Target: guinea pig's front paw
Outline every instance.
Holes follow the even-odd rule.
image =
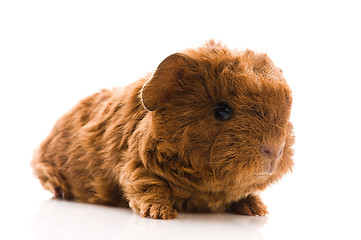
[[[269,214],[267,210],[267,206],[264,204],[259,196],[250,195],[242,199],[237,202],[232,203],[231,208],[231,212],[237,214],[253,216],[264,216],[268,214]]]
[[[155,219],[164,219],[162,220],[169,219],[173,219],[177,217],[178,213],[168,201],[162,200],[153,200],[149,201],[138,204],[138,210],[140,214],[143,218],[148,217]]]
[[[172,206],[168,205],[164,205],[156,203],[152,204],[150,204],[148,208],[142,213],[142,217],[148,217],[155,219],[171,219],[176,218],[178,213],[177,212]]]

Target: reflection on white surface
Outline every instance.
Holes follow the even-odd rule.
[[[51,199],[44,202],[33,217],[31,229],[34,239],[44,240],[53,239],[130,239],[186,239],[190,237],[194,239],[220,239],[226,237],[234,237],[248,239],[263,239],[261,228],[267,223],[267,217],[251,217],[228,214],[189,214],[181,213],[177,219],[164,221],[162,220],[154,220],[147,218],[142,218],[128,209],[91,205]]]

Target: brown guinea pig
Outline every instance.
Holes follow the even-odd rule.
[[[291,91],[282,74],[266,54],[258,54],[249,50],[242,51],[230,50],[221,44],[210,41],[203,46],[171,55],[162,61],[154,73],[143,78],[124,88],[104,90],[84,99],[58,120],[50,134],[35,151],[32,162],[35,176],[39,178],[44,188],[52,192],[55,197],[90,203],[118,206],[128,206],[144,217],[167,219],[176,217],[178,211],[195,212],[230,212],[239,214],[264,216],[269,213],[257,193],[292,170],[294,137],[290,117],[292,98]]]

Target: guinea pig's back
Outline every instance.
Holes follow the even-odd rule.
[[[95,118],[97,113],[103,102],[110,98],[111,94],[110,90],[103,90],[82,100],[73,108],[57,120],[51,132],[47,137],[34,152],[31,164],[34,174],[40,181],[44,188],[53,193],[55,197],[73,198],[72,183],[71,185],[69,179],[75,176],[68,171],[67,165],[73,165],[76,163],[70,161],[72,155],[77,155],[81,158],[84,153],[79,146],[74,146],[79,144],[79,139],[82,128],[88,124],[91,120]],[[77,178],[81,177],[80,171]]]
[[[145,112],[139,97],[142,86],[149,76],[147,76],[127,86],[102,90],[82,100],[56,122],[50,134],[35,151],[31,163],[34,175],[38,178],[45,189],[53,193],[56,198],[72,199],[76,201],[112,205],[124,205],[125,203],[118,181],[118,169],[126,159],[121,158],[128,147],[128,140],[133,133],[135,127],[144,116]]]

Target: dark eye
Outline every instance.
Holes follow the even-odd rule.
[[[232,111],[228,104],[226,103],[221,103],[214,107],[214,114],[215,118],[221,121],[224,121],[230,119],[232,116]]]

